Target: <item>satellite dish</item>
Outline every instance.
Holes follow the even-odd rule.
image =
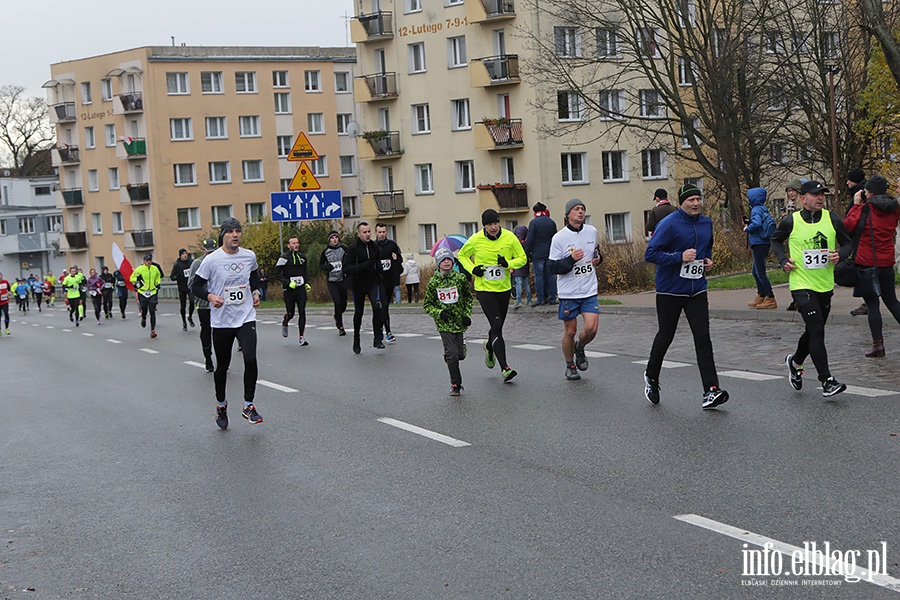
[[[11,173],[10,170],[6,169],[8,170],[4,170],[4,176],[6,177],[10,177]]]
[[[361,127],[356,121],[352,121],[348,123],[346,130],[350,137],[356,139],[361,132]]]

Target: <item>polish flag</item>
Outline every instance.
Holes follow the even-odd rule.
[[[133,272],[133,267],[115,242],[112,245],[112,254],[116,267],[121,273],[125,279],[127,289],[132,290],[134,289],[130,279]]]

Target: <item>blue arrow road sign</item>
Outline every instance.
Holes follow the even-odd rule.
[[[318,191],[288,192],[274,192],[270,194],[272,222],[289,221],[342,219],[342,197],[341,190],[316,190]]]

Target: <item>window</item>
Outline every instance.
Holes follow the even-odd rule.
[[[223,78],[223,72],[201,72],[201,94],[219,94],[224,93]]]
[[[354,196],[342,196],[342,210],[344,218],[357,217],[361,215],[361,206],[358,197]]]
[[[623,243],[630,242],[630,234],[631,230],[630,217],[630,213],[614,213],[605,215],[606,235],[606,241],[616,243]]]
[[[478,230],[478,222],[460,222],[459,225],[459,233],[467,237],[470,237],[475,234]]]
[[[1,219],[0,220],[0,236],[6,236],[7,234],[7,230],[6,221]]]
[[[189,86],[188,73],[182,72],[171,72],[166,73],[167,95],[182,95],[189,94]]]
[[[464,0],[445,0],[445,5],[444,3],[445,8],[447,6],[460,5],[464,3]]]
[[[642,151],[642,179],[667,179],[666,156],[665,151],[660,149],[648,149]]]
[[[285,135],[276,137],[277,147],[277,157],[284,158],[288,156],[293,144],[291,135]]]
[[[434,190],[432,169],[432,165],[430,164],[418,164],[414,166],[416,179],[416,195],[427,194],[433,194]]]
[[[610,120],[621,117],[625,112],[625,98],[623,90],[611,90],[600,90],[599,105],[601,112],[600,120]]]
[[[101,93],[103,102],[108,102],[112,100],[113,95],[112,90],[112,84],[111,79],[106,78],[101,80]]]
[[[792,48],[795,53],[800,54],[807,54],[809,51],[809,35],[806,33],[794,33],[792,36]]]
[[[321,72],[318,70],[308,70],[304,72],[305,88],[305,92],[322,92],[321,79]]]
[[[448,50],[448,68],[459,68],[467,65],[466,42],[465,36],[459,36],[447,38]]]
[[[88,179],[88,191],[95,192],[99,191],[99,185],[98,170],[92,169],[87,171]]]
[[[607,151],[602,152],[603,172],[603,181],[607,182],[626,181],[627,167],[627,155],[625,151]]]
[[[606,29],[600,28],[596,30],[597,57],[605,58],[615,58],[620,56],[618,45],[618,34],[616,29]]]
[[[422,5],[421,0],[404,0],[404,13],[418,12],[422,10]]]
[[[700,141],[697,133],[693,133],[690,130],[685,124],[682,124],[681,147],[683,149],[689,148],[693,145],[698,145]],[[700,118],[694,118],[691,122],[691,127],[694,132],[699,132],[700,128]]]
[[[231,182],[229,161],[216,161],[208,163],[209,169],[209,180],[210,184],[227,183]]]
[[[309,134],[325,134],[324,119],[324,113],[308,113],[308,128],[307,130]]]
[[[275,114],[291,114],[291,97],[289,92],[278,92],[274,94],[275,108]]]
[[[724,28],[717,28],[713,31],[712,48],[714,57],[725,57],[730,49],[730,35],[728,30]]]
[[[176,186],[187,185],[196,185],[195,168],[195,163],[184,163],[182,164],[173,164],[174,174],[174,183]]]
[[[226,117],[222,117],[206,117],[206,139],[227,139]]]
[[[256,72],[236,72],[235,75],[236,86],[235,88],[237,93],[257,93],[256,78]]]
[[[658,58],[660,55],[657,40],[657,35],[655,30],[651,28],[639,28],[638,33],[640,45],[640,50],[643,56],[654,58]]]
[[[583,121],[583,100],[576,92],[570,91],[562,91],[557,93],[558,118],[560,122],[567,121]]]
[[[106,147],[112,147],[116,145],[116,129],[115,124],[106,124],[104,127],[105,139],[105,143]]]
[[[821,47],[822,57],[825,59],[834,59],[839,58],[841,54],[839,33],[835,31],[821,32]]]
[[[223,221],[233,216],[233,205],[224,205],[220,206],[212,206],[212,227],[219,227]]]
[[[347,72],[334,72],[335,88],[335,93],[350,93],[350,74]]]
[[[665,116],[665,112],[660,95],[656,90],[639,90],[640,116],[648,118],[661,118]]]
[[[84,131],[85,145],[86,149],[92,149],[96,147],[96,144],[94,130],[94,126],[86,127],[85,126]]]
[[[101,213],[91,213],[91,219],[92,235],[98,235],[102,234],[102,217]]]
[[[200,227],[199,208],[195,207],[190,208],[179,208],[177,212],[178,230],[192,229],[199,229]]]
[[[273,88],[285,88],[290,87],[289,82],[289,78],[288,71],[280,70],[273,71]]]
[[[92,104],[91,83],[89,82],[81,82],[81,89],[82,105]]]
[[[340,172],[342,177],[349,176],[355,176],[356,172],[354,159],[355,157],[351,155],[341,155],[340,158]]]
[[[262,202],[257,203],[246,203],[246,223],[258,223],[262,221],[262,218],[266,216],[266,203]]]
[[[288,178],[284,178],[286,179],[280,179],[280,191],[284,192],[286,191],[290,191],[289,188],[292,181],[292,179]]]
[[[420,252],[422,253],[429,252],[437,240],[437,224],[419,224]]]
[[[463,99],[451,100],[451,130],[455,131],[462,130],[468,130],[472,127],[471,122],[469,98]]]
[[[260,128],[260,120],[259,116],[240,116],[239,121],[240,137],[261,137]]]
[[[783,165],[787,163],[788,152],[789,152],[787,144],[774,142],[770,146],[770,155],[772,164]]]
[[[680,57],[678,60],[678,82],[680,86],[693,86],[696,81],[696,73],[689,57]]]
[[[18,232],[21,234],[30,234],[35,233],[35,224],[34,217],[19,217],[18,220]]]
[[[120,234],[124,232],[124,229],[122,212],[112,212],[112,233],[116,234]]]
[[[112,168],[108,168],[109,190],[119,190],[120,186],[119,172],[117,166]]]
[[[342,114],[337,114],[337,135],[348,135],[348,126],[352,119],[352,114],[340,113]]]
[[[180,141],[191,140],[193,139],[191,118],[170,118],[170,136],[172,141]]]
[[[317,177],[324,177],[328,176],[327,163],[327,156],[320,156],[320,158],[314,161],[310,161],[309,163],[312,174]]]
[[[587,183],[586,164],[586,153],[563,153],[561,156],[561,162],[562,184],[580,184]]]
[[[428,104],[421,104],[417,105],[412,105],[412,123],[413,135],[418,134],[430,133],[430,112]]]
[[[694,0],[678,0],[675,7],[679,28],[696,28],[696,8]]]
[[[783,34],[779,31],[770,31],[772,30],[764,32],[764,37],[765,49],[768,54],[784,54],[785,50]]]
[[[242,160],[243,178],[244,182],[258,182],[263,181],[263,169],[262,160]]]
[[[51,195],[52,191],[50,186],[35,186],[33,189],[34,196],[47,196]],[[887,137],[888,141],[891,138]]]
[[[768,110],[779,111],[784,109],[784,95],[780,89],[776,88],[772,88],[768,90],[767,97],[767,106]]]
[[[47,217],[46,225],[48,231],[53,232],[62,232],[62,215],[51,215]],[[5,220],[3,223],[5,224]]]
[[[426,72],[426,66],[424,42],[418,42],[420,43],[408,44],[408,71],[410,74]]]
[[[501,165],[501,183],[508,184],[515,183],[514,161],[512,157],[501,157],[500,161]]]
[[[579,29],[572,27],[554,27],[554,37],[556,56],[561,57],[570,58],[579,57],[581,54],[581,41]]]
[[[471,192],[475,191],[474,163],[471,159],[464,161],[455,161],[456,185],[456,193],[467,192]]]

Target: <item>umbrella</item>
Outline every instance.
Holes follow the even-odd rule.
[[[466,236],[459,234],[452,234],[444,237],[437,241],[433,246],[431,250],[431,255],[433,258],[438,249],[446,248],[455,254],[464,245],[468,238]]]

